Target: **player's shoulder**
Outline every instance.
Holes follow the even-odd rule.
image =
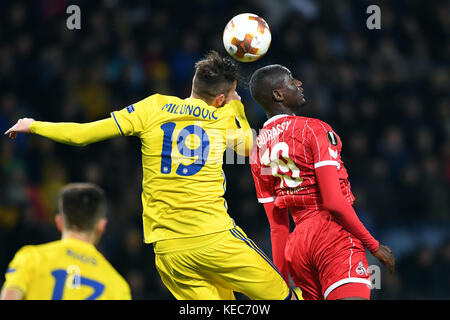
[[[309,130],[305,130],[307,134],[319,134],[323,133],[325,134],[330,131],[333,131],[332,127],[326,122],[322,120],[316,118],[306,117],[302,117],[303,119],[304,126]]]
[[[37,252],[36,248],[39,247],[36,245],[25,245],[21,247],[17,251],[15,255],[17,256],[24,255],[31,255],[36,253]]]
[[[179,97],[167,95],[159,94],[160,93],[155,93],[143,98],[132,106],[140,106],[138,105],[147,106],[162,105],[166,104],[167,103],[176,103],[182,100]]]
[[[90,245],[89,253],[94,255],[95,263],[104,278],[108,279],[109,283],[111,283],[116,289],[121,290],[129,290],[129,286],[127,281],[125,279],[108,260],[94,245]]]
[[[97,262],[104,273],[108,275],[109,278],[114,279],[115,282],[119,283],[123,283],[127,284],[125,279],[99,250],[95,248],[96,258],[97,256]]]
[[[183,99],[177,96],[170,95],[166,95],[157,93],[149,97],[150,99],[150,97],[156,102],[160,104],[172,103],[175,104],[183,104],[186,100],[187,99]]]
[[[108,275],[108,277],[114,284],[116,288],[127,291],[131,291],[128,283],[126,280],[112,264],[105,258],[104,259],[104,270]]]
[[[57,241],[53,241],[40,244],[35,244],[25,245],[17,252],[32,253],[39,253],[55,249],[53,248],[61,246],[61,240],[55,240]]]
[[[135,104],[152,104],[157,101],[165,98],[165,96],[157,93],[155,93],[143,98],[137,103]]]
[[[53,241],[35,245],[30,245],[24,246],[26,255],[32,256],[40,261],[49,260],[47,259],[52,259],[56,256],[60,255],[61,251],[65,248],[64,242],[61,240]]]
[[[279,122],[284,121],[289,123],[289,128],[295,131],[299,131],[303,133],[302,135],[311,131],[317,132],[319,130],[325,130],[325,132],[332,130],[329,124],[319,119],[310,117],[298,116],[290,116],[285,118],[282,120],[278,119]]]
[[[28,261],[32,260],[36,261],[40,260],[40,257],[45,254],[46,251],[51,250],[56,245],[56,241],[52,242],[50,242],[42,244],[31,244],[22,246],[15,254],[14,259],[22,261]]]
[[[332,129],[330,125],[326,122],[317,118],[307,117],[304,118],[306,119],[305,121],[309,127],[313,128],[330,130]]]

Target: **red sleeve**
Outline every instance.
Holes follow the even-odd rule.
[[[271,232],[272,254],[273,261],[275,265],[278,269],[287,283],[289,283],[287,267],[284,254],[286,242],[289,234],[289,213],[287,208],[282,209],[275,206],[273,202],[264,204],[265,211],[269,221],[270,225]]]
[[[336,167],[332,166],[321,166],[323,167],[316,168],[315,171],[323,203],[324,208],[330,211],[332,215],[336,218],[337,222],[357,238],[362,241],[363,245],[373,253],[378,250],[379,244],[367,230],[361,222],[353,208],[346,200],[343,195],[339,182]]]
[[[254,148],[254,149],[251,155],[251,168],[253,179],[254,179],[258,202],[263,203],[274,202],[276,197],[273,186],[273,182],[271,173],[271,169],[266,167],[264,168],[261,166],[259,157],[258,156],[259,148]]]
[[[323,166],[332,165],[340,169],[340,153],[342,144],[339,138],[329,125],[324,122],[314,121],[306,124],[307,129],[305,133],[313,156],[314,168],[318,168]]]

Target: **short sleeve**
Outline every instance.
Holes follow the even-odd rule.
[[[141,136],[149,127],[151,123],[152,115],[155,108],[156,102],[156,95],[152,95],[138,102],[128,106],[118,111],[111,112],[111,117],[113,118],[116,125],[119,131],[122,136]]]
[[[33,275],[37,262],[37,254],[32,246],[24,246],[16,253],[13,259],[8,266],[5,275],[5,282],[3,286],[4,289],[9,288],[16,288],[20,290],[25,294],[29,286],[30,281]]]
[[[314,168],[318,168],[323,166],[330,165],[335,166],[340,170],[340,156],[341,144],[340,140],[338,136],[327,123],[319,122],[317,123],[306,123],[307,129],[306,134],[313,157],[314,164]]]
[[[274,202],[276,198],[275,192],[273,186],[274,181],[273,181],[270,167],[262,167],[259,160],[258,153],[260,149],[255,147],[251,155],[250,159],[252,175],[254,180],[258,201],[260,203],[265,203]]]

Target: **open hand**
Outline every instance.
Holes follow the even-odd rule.
[[[35,122],[35,120],[31,118],[23,118],[18,120],[16,124],[6,131],[4,134],[9,136],[11,139],[15,139],[17,135],[17,133],[30,133],[30,127],[31,123]]]
[[[378,250],[374,253],[373,254],[383,265],[388,266],[390,274],[394,273],[395,262],[395,258],[393,254],[391,249],[388,247],[380,244]]]

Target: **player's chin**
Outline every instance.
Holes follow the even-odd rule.
[[[300,107],[306,104],[307,102],[307,101],[302,94],[298,99],[298,103]]]

